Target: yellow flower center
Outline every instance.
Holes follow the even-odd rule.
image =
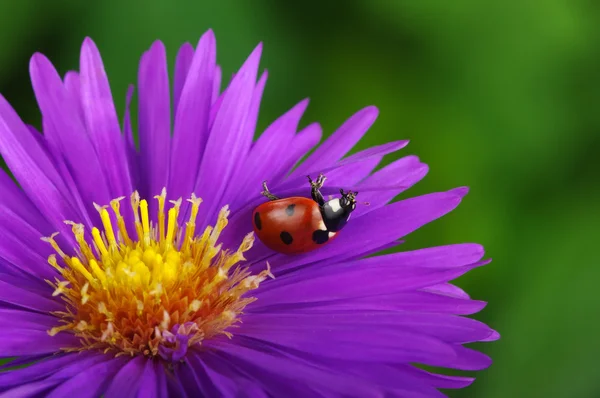
[[[158,201],[158,221],[156,227],[150,222],[147,200],[140,200],[137,191],[132,194],[131,203],[135,224],[135,234],[130,235],[120,211],[121,197],[110,202],[111,214],[106,207],[96,206],[101,216],[103,231],[93,227],[90,242],[86,241],[83,225],[68,221],[78,244],[76,256],[67,256],[54,240],[55,235],[43,239],[51,244],[57,253],[50,256],[47,261],[63,276],[47,282],[55,288],[53,296],[61,296],[66,306],[65,311],[52,313],[60,319],[60,325],[48,331],[51,337],[61,332],[73,333],[80,338],[81,347],[64,347],[65,351],[96,349],[130,355],[160,356],[168,360],[176,360],[184,355],[188,348],[219,334],[232,335],[226,330],[238,321],[244,307],[256,299],[245,295],[268,277],[273,277],[268,268],[255,276],[237,264],[244,259],[243,253],[252,247],[254,236],[250,232],[236,251],[223,250],[216,242],[228,222],[229,211],[227,205],[221,209],[215,227],[208,226],[199,237],[195,233],[195,221],[201,201],[192,194],[190,217],[183,230],[177,223],[181,200],[173,201],[165,219],[166,189],[160,195],[155,197]]]

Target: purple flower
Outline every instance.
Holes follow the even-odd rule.
[[[209,30],[195,48],[187,43],[178,51],[171,93],[164,46],[158,41],[141,58],[138,79],[139,151],[134,143],[129,106],[134,89],[127,93],[127,107],[121,127],[99,52],[90,39],[83,41],[79,72],[68,72],[63,80],[43,54],[34,55],[29,66],[34,90],[43,118],[43,134],[23,123],[4,98],[0,97],[0,151],[20,186],[0,172],[0,293],[1,353],[18,359],[7,365],[34,364],[0,374],[0,391],[6,396],[105,397],[265,397],[272,396],[439,397],[439,390],[469,386],[473,378],[437,375],[412,365],[417,364],[471,371],[487,368],[492,360],[463,344],[498,339],[498,334],[483,323],[464,317],[485,307],[448,281],[484,264],[482,246],[462,244],[376,256],[366,256],[397,245],[399,239],[454,209],[468,191],[460,188],[390,203],[393,198],[426,176],[428,166],[408,155],[373,173],[383,156],[406,146],[406,141],[392,142],[344,157],[376,120],[377,110],[370,106],[356,113],[317,148],[322,133],[317,123],[296,131],[308,101],[303,101],[278,118],[253,142],[267,72],[257,77],[262,46],[258,45],[222,93],[214,34]],[[322,173],[328,177],[323,194],[338,194],[340,188],[356,190],[370,206],[358,205],[350,222],[333,242],[302,255],[288,256],[270,251],[252,234],[252,210],[266,199],[261,196],[261,181],[268,180],[270,189],[279,196],[311,196],[305,175]],[[313,154],[293,168],[315,146]]]

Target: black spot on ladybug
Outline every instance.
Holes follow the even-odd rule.
[[[317,244],[323,244],[329,240],[329,232],[326,230],[315,230],[312,236],[312,240]]]
[[[289,232],[285,231],[284,231],[280,233],[280,237],[283,243],[287,245],[289,245],[293,242],[293,238],[291,234]]]
[[[257,229],[260,230],[262,229],[262,224],[260,216],[260,213],[256,212],[254,216],[254,221]]]
[[[288,216],[292,216],[294,213],[296,204],[291,204],[285,209],[286,213]]]

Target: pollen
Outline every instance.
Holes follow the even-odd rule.
[[[77,244],[73,256],[67,255],[55,241],[56,234],[42,239],[50,244],[57,253],[49,256],[48,262],[60,275],[53,281],[46,281],[54,288],[53,295],[64,300],[65,310],[53,313],[58,319],[57,326],[47,332],[52,336],[61,333],[71,333],[79,338],[80,346],[64,347],[65,351],[97,350],[123,355],[159,356],[168,360],[180,359],[191,346],[201,346],[203,341],[221,335],[230,336],[245,307],[256,299],[248,294],[271,275],[268,262],[264,271],[254,274],[240,264],[245,260],[244,253],[252,247],[254,239],[253,233],[247,234],[237,250],[225,250],[217,241],[228,222],[229,210],[227,206],[223,207],[214,226],[207,226],[201,234],[197,234],[195,222],[202,200],[192,194],[190,216],[184,226],[178,223],[181,200],[167,202],[165,189],[154,199],[158,200],[156,226],[151,221],[148,202],[134,192],[131,196],[130,204],[132,215],[129,227],[121,212],[122,197],[112,200],[108,206],[96,206],[103,226],[87,232],[83,225],[68,221]]]

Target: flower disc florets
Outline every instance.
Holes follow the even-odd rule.
[[[168,360],[177,360],[183,357],[189,347],[219,334],[231,335],[227,329],[239,321],[240,312],[255,299],[244,294],[257,288],[261,282],[271,275],[268,269],[255,276],[237,264],[244,259],[243,253],[251,248],[254,240],[253,233],[247,234],[236,251],[222,250],[217,241],[228,220],[229,211],[227,205],[221,209],[215,227],[208,226],[199,237],[195,233],[195,221],[201,200],[192,194],[190,219],[182,229],[177,222],[181,200],[173,201],[165,219],[166,189],[162,193],[158,197],[158,214],[156,227],[150,222],[147,200],[141,200],[135,191],[130,198],[136,234],[130,235],[120,211],[120,198],[111,201],[112,214],[104,207],[96,206],[100,214],[104,231],[93,227],[89,244],[82,224],[70,222],[78,247],[75,256],[67,256],[54,240],[54,236],[44,239],[52,245],[58,254],[49,256],[48,262],[58,270],[62,278],[49,283],[55,288],[54,296],[61,295],[66,304],[65,312],[54,312],[62,324],[50,330],[48,334],[73,333],[80,338],[81,346],[63,348],[67,351],[94,349],[130,355],[160,356]]]

